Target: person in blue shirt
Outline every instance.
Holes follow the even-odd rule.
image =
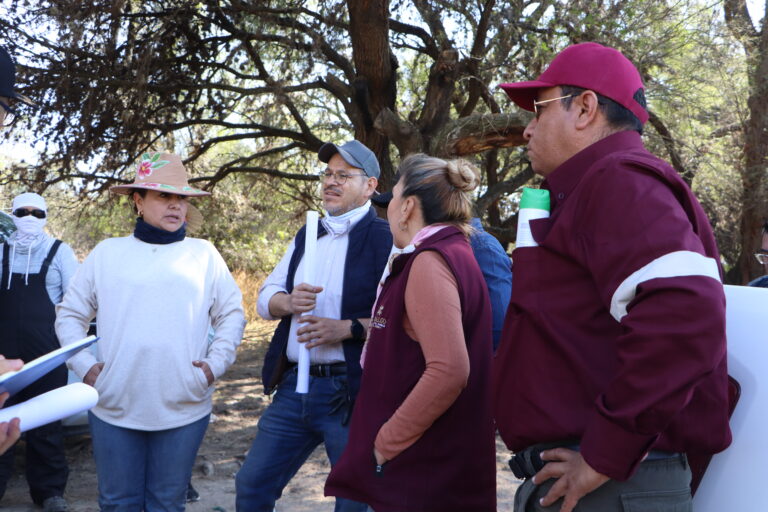
[[[475,231],[470,237],[470,243],[487,285],[492,308],[493,327],[492,332],[494,352],[497,349],[506,312],[510,300],[512,285],[512,276],[511,261],[501,244],[496,238],[484,230],[479,218],[475,217],[471,220],[471,224]]]
[[[470,243],[487,285],[492,308],[492,334],[494,351],[497,349],[506,312],[510,300],[512,285],[512,277],[511,260],[498,240],[490,234],[484,230],[479,218],[475,217],[470,221],[474,231],[470,236]],[[392,192],[386,192],[372,196],[371,201],[376,205],[382,208],[386,208],[392,198]]]
[[[764,269],[765,275],[757,278],[749,283],[748,286],[760,287],[764,287],[768,288],[768,221],[763,225],[762,232],[762,240],[761,247],[755,254],[755,256],[759,262],[763,265]]]

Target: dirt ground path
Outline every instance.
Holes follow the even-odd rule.
[[[189,512],[235,512],[235,489],[234,476],[241,464],[253,438],[257,422],[269,399],[263,395],[259,377],[261,363],[268,338],[275,324],[263,322],[250,325],[244,342],[238,352],[238,359],[218,384],[214,399],[214,416],[199,452],[193,474],[193,484],[201,496],[201,501],[187,505]],[[332,512],[334,499],[323,497],[323,485],[329,469],[329,464],[323,450],[318,448],[285,490],[277,505],[278,512]],[[89,436],[79,436],[67,440],[67,455],[70,465],[70,475],[66,493],[71,512],[98,512],[97,483]],[[31,503],[23,474],[22,441],[17,451],[16,474],[9,484],[6,494],[0,502],[0,508],[9,512],[40,512],[40,508]],[[519,484],[506,466],[507,450],[497,441],[497,453],[498,511],[511,511],[514,491]]]

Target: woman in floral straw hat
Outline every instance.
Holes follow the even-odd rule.
[[[214,381],[233,363],[245,322],[240,291],[220,254],[210,242],[185,236],[190,209],[189,198],[210,195],[190,186],[180,157],[172,153],[143,154],[133,183],[112,187],[112,192],[131,195],[138,215],[133,236],[107,239],[96,246],[79,269],[57,311],[56,331],[63,346],[84,337],[90,321],[95,317],[100,338],[96,355],[84,350],[67,363],[87,383],[99,390],[99,401],[89,414],[99,485],[99,503],[102,511],[184,510],[186,491],[195,456],[209,421]],[[208,341],[211,326],[216,334]]]

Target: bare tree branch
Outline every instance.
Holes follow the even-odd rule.
[[[695,176],[695,170],[686,168],[676,146],[676,142],[667,126],[653,111],[649,111],[649,121],[660,136],[669,156],[671,164],[689,186],[691,185]]]
[[[439,54],[439,49],[433,38],[422,28],[402,22],[391,17],[389,20],[391,30],[398,33],[410,35],[417,37],[424,43],[423,53],[425,53],[434,59],[437,59]]]

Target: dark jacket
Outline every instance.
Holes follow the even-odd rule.
[[[377,287],[387,261],[392,245],[392,237],[387,222],[377,217],[375,210],[371,208],[367,214],[351,229],[345,263],[341,310],[341,319],[368,318],[375,300]],[[281,319],[271,341],[266,355],[262,372],[262,378],[265,393],[270,394],[280,382],[287,365],[286,350],[292,315],[287,315]],[[359,361],[362,349],[363,341],[350,338],[342,342],[348,373],[348,381],[351,397],[354,398],[359,388],[361,370]],[[306,226],[302,226],[295,238],[295,249],[290,261],[285,287],[288,293],[292,292],[295,272],[304,253]],[[327,234],[321,222],[318,227],[318,239]]]

